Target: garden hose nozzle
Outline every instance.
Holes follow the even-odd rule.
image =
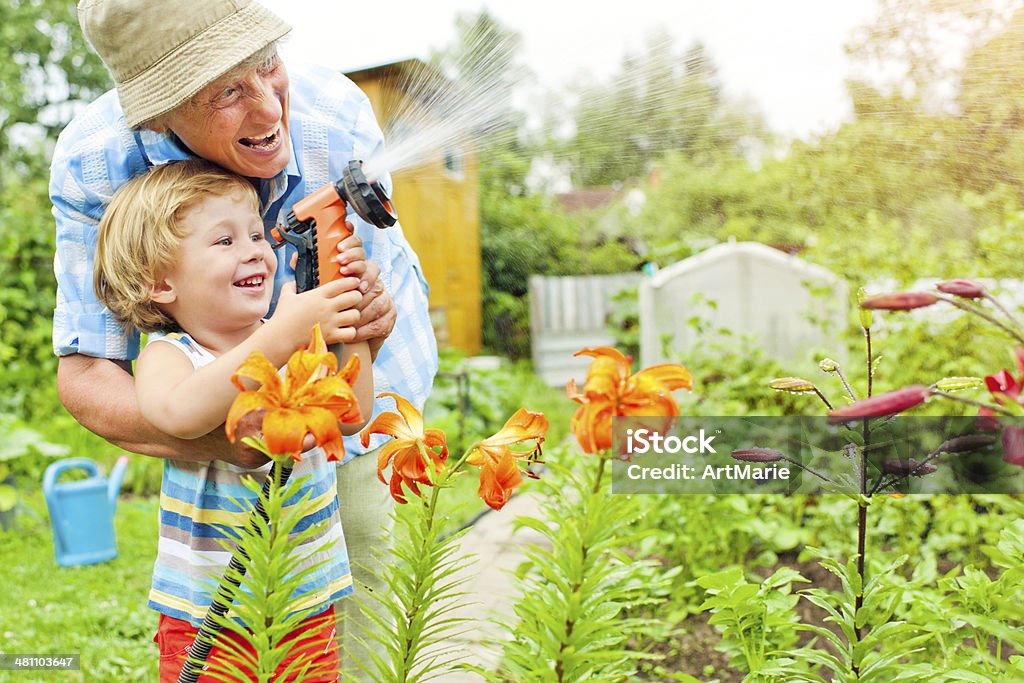
[[[295,270],[297,292],[303,292],[340,277],[339,267],[336,261],[338,243],[350,235],[345,220],[349,206],[363,220],[381,229],[393,226],[398,219],[388,195],[379,183],[368,181],[362,169],[362,161],[354,160],[349,162],[340,179],[324,186],[296,203],[288,213],[284,223],[271,230],[275,249],[287,243],[296,247],[298,254]]]

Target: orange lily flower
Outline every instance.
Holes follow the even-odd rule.
[[[327,348],[318,324],[313,329],[309,346],[293,353],[286,366],[283,379],[278,371],[260,351],[254,351],[231,378],[241,392],[233,402],[226,423],[226,434],[234,442],[237,425],[244,416],[255,411],[265,411],[262,423],[262,435],[268,450],[276,456],[288,456],[300,462],[303,440],[309,432],[326,452],[329,460],[340,460],[345,453],[338,422],[355,423],[361,420],[360,410],[351,386],[359,372],[359,359],[354,355],[338,373],[337,359]],[[246,390],[240,378],[252,379],[261,386],[256,390]]]
[[[680,364],[661,364],[630,374],[632,358],[611,347],[583,348],[574,355],[593,356],[582,393],[578,391],[575,381],[571,379],[567,385],[567,397],[581,404],[572,417],[571,428],[584,452],[593,453],[612,447],[612,418],[620,416],[679,416],[679,409],[672,392],[679,389],[692,389],[692,378],[690,372]]]
[[[393,436],[393,440],[382,447],[378,457],[378,479],[386,484],[382,471],[392,462],[392,474],[389,486],[392,497],[401,504],[407,503],[402,487],[403,482],[415,495],[420,496],[419,484],[432,485],[427,469],[427,463],[432,462],[435,472],[439,472],[448,456],[445,433],[437,429],[424,429],[422,416],[407,400],[397,394],[386,392],[379,396],[389,396],[395,400],[398,413],[390,412],[380,413],[361,433],[361,440],[364,447],[368,447],[371,434],[375,433]]]
[[[478,494],[493,510],[501,509],[511,496],[512,491],[522,484],[521,464],[536,461],[550,424],[543,414],[521,408],[510,417],[499,431],[476,445],[467,456],[466,463],[480,467],[480,483]],[[533,445],[526,450],[513,450],[511,446],[534,440]],[[536,477],[526,469],[527,476]]]

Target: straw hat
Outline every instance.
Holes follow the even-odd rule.
[[[292,27],[268,10],[252,0],[81,0],[78,6],[79,20],[86,38],[102,59],[113,77],[128,125],[133,127],[169,112],[237,65],[287,34]]]

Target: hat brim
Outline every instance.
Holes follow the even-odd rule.
[[[128,80],[116,84],[127,125],[134,127],[163,115],[181,105],[205,87],[245,60],[284,36],[291,30],[291,26],[257,3],[253,3],[213,24],[176,48],[151,67]]]

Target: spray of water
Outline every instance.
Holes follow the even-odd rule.
[[[512,90],[518,75],[512,60],[514,47],[503,37],[485,29],[470,29],[463,35],[461,48],[457,53],[428,65],[413,61],[402,63],[392,74],[392,83],[402,96],[390,111],[385,111],[387,151],[365,161],[364,168],[368,178],[373,179],[385,171],[394,172],[416,167],[447,154],[465,154],[475,152],[499,131],[508,130],[512,112]]]

